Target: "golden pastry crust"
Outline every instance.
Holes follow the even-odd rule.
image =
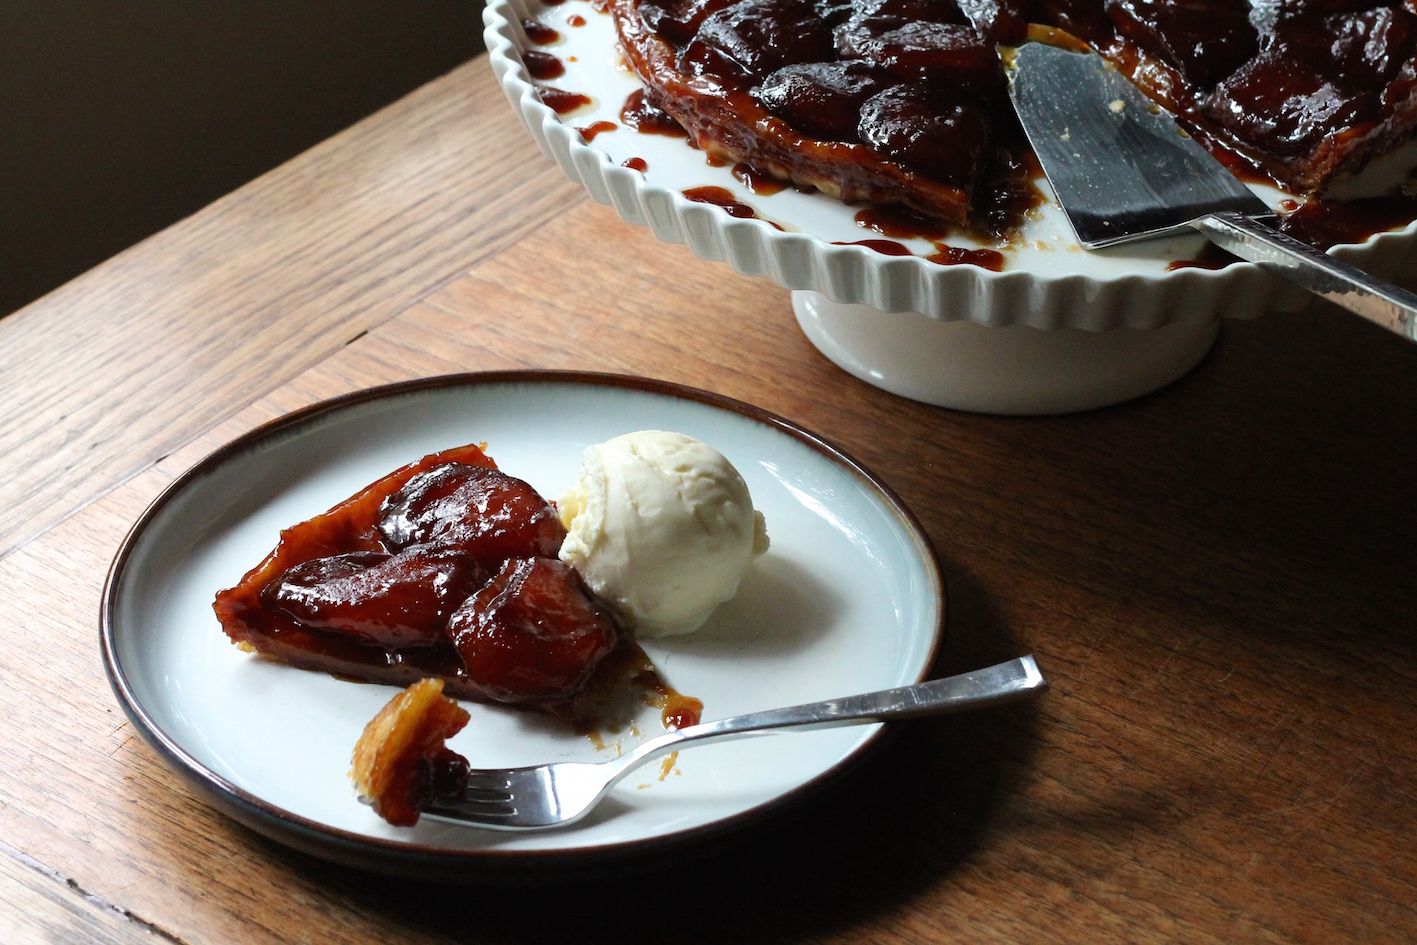
[[[442,780],[456,780],[457,771],[466,772],[466,760],[447,749],[444,743],[466,725],[470,715],[453,701],[443,695],[444,682],[433,678],[419,681],[400,692],[368,722],[354,749],[350,777],[362,797],[388,822],[401,827],[416,824],[420,814]]]

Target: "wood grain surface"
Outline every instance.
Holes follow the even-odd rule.
[[[12,848],[0,846],[0,942],[91,943],[95,945],[167,945],[171,939],[136,916],[95,900],[79,887],[71,885]],[[71,891],[70,895],[57,894],[56,883]]]
[[[142,926],[112,933],[182,942],[799,943],[1400,943],[1417,939],[1417,617],[1417,522],[1411,488],[1417,454],[1417,350],[1329,308],[1226,325],[1214,352],[1190,375],[1158,393],[1118,407],[1062,418],[1002,418],[949,412],[889,396],[836,370],[799,335],[782,290],[691,257],[583,202],[490,252],[469,246],[470,270],[403,284],[404,305],[356,339],[323,347],[277,379],[265,355],[242,354],[231,383],[193,391],[191,409],[203,418],[158,452],[124,454],[143,467],[108,491],[83,478],[74,511],[0,559],[0,715],[9,722],[0,753],[0,861],[8,848],[44,871],[4,863],[0,892],[25,908],[139,917]],[[99,665],[95,625],[103,571],[128,526],[161,487],[215,446],[265,420],[330,395],[405,378],[505,367],[575,368],[640,374],[706,387],[789,415],[871,465],[918,514],[944,560],[950,595],[949,637],[937,670],[948,673],[1034,651],[1054,687],[1039,703],[910,726],[852,779],[759,832],[679,860],[645,862],[646,874],[532,889],[455,889],[379,879],[291,852],[218,816],[136,736],[113,701]],[[12,922],[18,942],[43,941],[54,921]],[[71,444],[53,462],[82,463],[83,449]],[[81,380],[85,364],[55,368]]]
[[[542,158],[517,124],[484,59],[478,58],[0,322],[0,453],[22,451],[34,461],[0,482],[0,553],[26,540],[221,419],[404,308],[409,301],[586,198]]]

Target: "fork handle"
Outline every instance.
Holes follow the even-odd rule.
[[[1218,246],[1283,277],[1312,292],[1410,340],[1417,341],[1417,294],[1374,278],[1362,271],[1258,221],[1232,210],[1201,217],[1190,224]]]
[[[783,708],[761,711],[689,726],[641,744],[624,757],[625,772],[651,757],[683,747],[688,744],[767,730],[812,725],[825,727],[942,714],[1015,701],[1047,689],[1047,684],[1031,654],[987,668],[950,677],[887,690]]]

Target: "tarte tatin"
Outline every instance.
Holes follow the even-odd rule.
[[[1264,174],[1296,194],[1316,193],[1342,171],[1354,169],[1411,136],[1417,125],[1417,0],[735,0],[609,0],[626,61],[642,81],[648,101],[684,126],[694,144],[711,154],[852,201],[902,205],[942,221],[998,231],[1017,221],[997,219],[998,191],[1011,186],[1027,163],[1027,150],[1010,106],[996,46],[1030,39],[1093,46],[1214,151]]]

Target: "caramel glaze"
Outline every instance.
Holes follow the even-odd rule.
[[[1327,249],[1338,244],[1358,244],[1380,233],[1404,227],[1417,218],[1417,195],[1400,194],[1387,196],[1344,200],[1312,198],[1302,204],[1292,200],[1282,201],[1280,209],[1285,212],[1278,228],[1288,235],[1321,249]],[[1178,260],[1167,266],[1168,272],[1186,268],[1220,269],[1241,260],[1216,246],[1207,246],[1197,259]]]
[[[546,710],[572,724],[600,747],[604,747],[599,730],[608,729],[617,730],[631,722],[638,709],[645,706],[659,710],[664,729],[671,730],[697,724],[701,716],[703,705],[701,700],[680,693],[666,681],[640,646],[626,634],[614,651],[603,660],[587,688],[572,701],[544,706]]]
[[[1310,200],[1282,219],[1280,229],[1294,237],[1324,250],[1337,244],[1360,243],[1378,233],[1404,226],[1417,218],[1417,195],[1402,194],[1389,196],[1342,201],[1332,200]]]
[[[698,724],[701,720],[703,707],[702,700],[683,694],[667,683],[659,673],[648,656],[638,644],[630,642],[623,648],[623,652],[611,658],[619,660],[618,669],[622,679],[628,679],[632,681],[628,688],[638,691],[643,704],[660,710],[662,723],[665,729],[674,730]]]
[[[666,687],[662,693],[661,720],[666,730],[677,730],[698,724],[702,714],[703,704],[701,700],[681,694],[674,690]]]
[[[1417,218],[1417,195],[1400,194],[1381,197],[1342,200],[1312,198],[1302,204],[1293,200],[1283,200],[1279,206],[1283,214],[1279,226],[1282,232],[1322,250],[1340,244],[1359,244],[1377,234],[1406,226]],[[1218,270],[1241,260],[1229,252],[1209,244],[1197,258],[1174,261],[1166,267],[1169,272],[1189,268]]]
[[[549,86],[542,86],[538,91],[543,102],[560,116],[584,106],[590,105],[592,101],[590,97],[580,93],[572,92]]]
[[[566,22],[572,27],[582,27],[586,24],[586,20],[580,14],[572,14],[567,17]]]
[[[565,65],[559,58],[551,54],[535,50],[524,51],[522,57],[530,76],[537,80],[545,80],[559,77],[565,74]]]
[[[895,239],[922,239],[931,241],[936,251],[923,257],[928,261],[941,265],[973,265],[993,271],[1002,271],[1006,260],[1003,254],[993,249],[972,249],[947,245],[942,240],[959,229],[901,206],[866,207],[854,216],[858,225]],[[888,255],[904,255],[909,252],[903,245],[892,240],[866,240],[852,245],[866,245]]]
[[[642,133],[664,135],[674,137],[687,137],[685,130],[667,113],[656,107],[646,99],[644,91],[640,89],[633,92],[628,96],[620,114],[621,119],[624,124]]]
[[[969,234],[982,242],[1005,242],[1015,238],[1019,225],[1048,201],[1038,184],[1045,175],[1034,153],[1022,143],[998,148],[976,193]]]
[[[930,240],[942,240],[956,229],[940,220],[923,215],[900,205],[871,206],[856,213],[854,219],[857,225],[895,239],[920,238]]]
[[[929,261],[941,265],[970,265],[996,272],[1004,270],[1005,258],[1001,252],[989,249],[972,249],[936,244],[937,252],[924,257]]]
[[[731,192],[724,188],[715,186],[691,188],[683,191],[684,196],[692,202],[711,204],[721,208],[732,217],[744,219],[760,219],[779,230],[783,229],[778,223],[760,217],[753,208],[737,200]]]
[[[683,193],[686,198],[692,202],[712,204],[721,208],[730,216],[738,218],[753,219],[758,217],[756,211],[751,207],[736,200],[731,192],[721,187],[709,186],[686,189]]]
[[[835,241],[831,245],[848,246],[860,246],[888,256],[909,256],[914,255],[910,249],[897,241],[884,239],[866,239],[857,241]]]
[[[1207,244],[1196,258],[1175,260],[1167,265],[1166,271],[1176,271],[1187,269],[1220,270],[1235,262],[1241,261],[1229,252],[1211,244]]]
[[[634,170],[645,172],[648,168],[648,164],[643,158],[637,157],[631,157],[622,162],[622,166]]]
[[[529,18],[522,21],[523,30],[531,42],[543,45],[554,43],[560,39],[560,33],[549,25],[535,19]]]
[[[1008,152],[1000,152],[976,200],[973,224],[967,227],[954,226],[899,205],[874,206],[860,211],[853,217],[858,225],[896,239],[918,238],[939,242],[954,234],[962,233],[984,243],[1007,241],[1027,215],[1043,205],[1045,197],[1037,183],[1044,175],[1030,151],[1024,157],[1017,157]]]
[[[602,133],[615,130],[618,126],[614,122],[603,121],[597,121],[588,126],[583,127],[579,127],[575,129],[587,143],[591,142],[597,136]]]

